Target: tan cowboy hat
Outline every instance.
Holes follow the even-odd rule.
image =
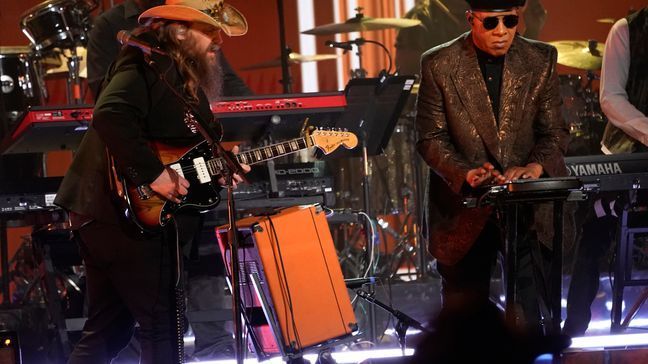
[[[142,13],[138,19],[139,23],[143,24],[150,19],[155,18],[192,22],[199,22],[207,24],[223,30],[229,36],[240,36],[247,33],[248,27],[246,19],[237,9],[221,0],[166,0],[165,5],[157,6],[149,9]]]

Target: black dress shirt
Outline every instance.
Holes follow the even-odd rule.
[[[495,57],[475,47],[479,64],[486,86],[495,118],[499,123],[499,113],[500,99],[501,85],[505,56]]]

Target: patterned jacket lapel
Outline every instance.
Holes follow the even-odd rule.
[[[474,125],[482,140],[491,155],[497,157],[499,156],[499,143],[497,131],[497,123],[490,102],[487,89],[480,70],[475,50],[472,44],[472,39],[469,34],[463,39],[462,62],[458,64],[455,71],[451,77],[457,92],[464,107],[470,116],[471,121]]]

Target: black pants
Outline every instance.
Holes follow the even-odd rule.
[[[589,217],[583,225],[583,232],[576,251],[567,301],[567,313],[563,332],[570,336],[582,336],[587,329],[591,318],[591,305],[594,300],[599,288],[601,258],[605,256],[611,245],[617,232],[618,219],[611,215],[597,217],[593,211],[589,211]]]
[[[117,226],[95,221],[79,229],[81,254],[84,259],[87,279],[88,319],[84,327],[82,335],[68,362],[72,364],[92,364],[109,363],[128,343],[133,333],[135,322],[140,325],[141,363],[152,364],[177,363],[177,353],[174,285],[176,281],[176,252],[175,233],[169,234],[174,238],[166,239],[161,236],[147,239],[136,239],[126,234]],[[192,222],[182,224],[180,237],[192,234]]]
[[[471,311],[477,308],[488,306],[490,294],[491,273],[495,264],[498,252],[502,246],[502,232],[494,220],[488,222],[478,238],[464,258],[454,265],[446,265],[438,263],[437,268],[442,278],[443,315],[453,311]],[[542,329],[540,324],[541,308],[539,297],[546,301],[546,280],[543,275],[548,265],[546,254],[533,233],[529,231],[528,226],[532,210],[529,214],[521,218],[517,248],[518,252],[518,261],[517,292],[519,309],[523,326],[522,329],[530,333],[541,333]]]
[[[591,199],[592,203],[586,205],[585,217],[582,227],[582,231],[574,258],[572,275],[567,300],[567,313],[563,332],[572,337],[584,335],[589,325],[591,318],[591,306],[598,292],[600,279],[600,265],[613,243],[617,240],[619,220],[617,216],[621,216],[623,209],[628,202],[628,198],[626,194],[607,193]],[[640,190],[637,195],[636,202],[639,206],[648,206],[648,191]],[[597,214],[593,206],[600,201],[602,211]],[[609,206],[611,201],[616,201],[613,212]]]

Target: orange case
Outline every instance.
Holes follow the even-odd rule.
[[[271,341],[268,335],[274,336],[267,322],[253,322],[257,348],[268,354],[280,352],[277,341],[281,342],[285,353],[298,352],[303,349],[335,339],[347,337],[358,327],[325,215],[318,206],[296,206],[281,210],[275,215],[250,217],[239,220],[237,226],[240,233],[239,264],[242,268],[240,286],[241,295],[249,317],[254,309],[261,306],[249,277],[249,272],[258,272],[263,293],[269,302],[274,319],[280,328],[281,337]],[[228,272],[230,273],[230,250],[227,237],[227,226],[220,226],[216,231]]]

